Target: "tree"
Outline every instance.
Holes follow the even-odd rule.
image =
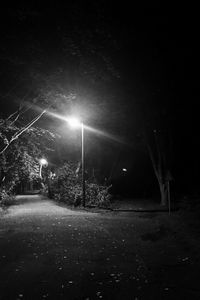
[[[56,138],[55,134],[54,134],[48,130],[36,127],[32,127],[30,126],[24,130],[22,134],[17,135],[16,133],[21,132],[16,126],[9,121],[0,119],[0,124],[1,122],[0,141],[5,145],[5,140],[9,142],[9,147],[4,146],[3,151],[1,151],[0,160],[0,184],[10,191],[13,189],[16,184],[25,180],[27,181],[35,179],[39,177],[39,158],[44,155],[48,155],[53,149],[53,145]],[[11,139],[12,140],[8,140],[10,135]]]
[[[25,132],[29,130],[41,117],[46,111],[47,110],[43,110],[38,116],[33,119],[27,124],[19,128],[15,126],[15,123],[18,119],[20,115],[20,112],[16,112],[11,115],[5,120],[1,119],[0,121],[1,129],[0,135],[1,141],[3,145],[1,150],[0,151],[0,155],[4,153],[9,146],[16,140]],[[14,116],[14,120],[12,119]]]
[[[166,91],[158,91],[153,93],[152,97],[146,96],[145,98],[145,102],[142,102],[142,109],[140,109],[140,113],[141,121],[140,125],[141,129],[141,134],[144,144],[147,149],[158,184],[161,198],[161,205],[166,205],[168,201],[169,197],[168,192],[168,184],[172,179],[172,174],[173,151],[173,138],[172,134],[173,124],[173,114],[170,107],[168,99],[169,95],[167,95]]]
[[[161,204],[165,206],[168,202],[169,198],[169,191],[168,187],[169,181],[173,179],[172,178],[170,171],[171,165],[170,167],[169,158],[169,148],[170,143],[166,143],[169,142],[169,138],[167,137],[166,133],[160,132],[156,130],[153,130],[152,135],[152,136],[145,139],[146,144],[148,151],[152,164],[153,169],[158,182],[160,191],[161,199]]]
[[[122,109],[117,104],[118,97],[112,82],[119,82],[119,74],[113,64],[112,59],[118,50],[118,45],[109,27],[109,21],[103,11],[101,5],[89,1],[91,6],[90,14],[87,6],[80,9],[75,0],[68,10],[63,10],[59,17],[55,19],[55,11],[48,10],[49,14],[45,14],[47,9],[34,11],[29,5],[15,9],[8,13],[3,40],[4,47],[0,48],[0,56],[2,68],[1,79],[3,83],[0,92],[7,115],[2,117],[6,129],[1,129],[0,155],[6,154],[10,147],[16,143],[31,128],[36,125],[43,127],[45,122],[42,124],[48,110],[58,113],[80,113],[84,121],[95,126],[113,129],[118,121],[118,111]],[[10,107],[5,103],[11,103],[14,108],[10,112]],[[46,123],[47,129],[50,125]]]

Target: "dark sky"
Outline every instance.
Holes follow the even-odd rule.
[[[65,6],[57,3],[51,4],[24,4],[7,7],[2,7],[1,12],[0,75],[1,113],[11,108],[13,93],[19,98],[28,91],[28,86],[35,84],[25,75],[37,69],[45,73],[53,72],[57,67],[70,68],[72,64],[64,62],[61,54],[62,50],[61,39],[69,34],[79,39],[80,30],[85,32],[92,28],[111,35],[116,45],[116,49],[104,40],[101,41],[98,34],[94,45],[103,45],[106,52],[112,59],[114,66],[119,70],[120,78],[106,86],[109,92],[119,94],[128,108],[128,117],[132,116],[136,118],[136,107],[142,103],[144,109],[151,109],[151,104],[165,110],[171,121],[170,126],[173,133],[175,158],[177,162],[176,169],[182,175],[181,179],[187,181],[188,173],[198,186],[199,151],[200,149],[198,124],[199,114],[198,106],[199,98],[199,26],[198,9],[194,6],[167,2],[161,5],[152,2],[131,5],[127,2],[105,1],[66,1]],[[137,127],[133,121],[129,127],[133,126]]]
[[[67,4],[63,5],[55,4],[32,6],[30,4],[13,7],[8,7],[1,10],[2,33],[1,38],[1,57],[9,55],[20,57],[20,53],[27,62],[34,63],[34,59],[24,46],[31,39],[36,40],[41,48],[41,59],[45,60],[45,54],[56,60],[54,64],[59,63],[59,46],[60,38],[67,33],[74,30],[75,27],[88,29],[97,27],[106,32],[111,33],[119,46],[119,50],[115,54],[113,58],[116,66],[120,68],[122,78],[129,85],[139,85],[146,88],[147,92],[154,87],[158,89],[167,89],[173,93],[178,91],[182,95],[192,90],[196,90],[199,61],[198,52],[199,48],[198,43],[198,33],[199,23],[197,13],[195,7],[162,5],[150,4],[146,6],[144,4],[138,5],[118,4],[110,1],[97,1],[96,5],[91,1],[74,1],[72,5],[67,0]],[[48,61],[46,61],[46,68],[48,68]],[[112,49],[110,49],[111,55],[113,55]],[[53,65],[52,60],[49,64]],[[35,43],[33,47],[37,46]]]

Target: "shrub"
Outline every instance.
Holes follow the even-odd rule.
[[[79,177],[77,177],[76,172],[76,165],[75,163],[67,162],[61,167],[56,171],[56,176],[51,182],[50,187],[50,191],[51,197],[55,199],[57,201],[61,201],[66,203],[70,205],[74,204],[76,199],[80,193],[81,191],[81,182]]]
[[[108,188],[105,186],[100,185],[95,183],[91,183],[86,185],[86,194],[87,204],[90,205],[94,205],[100,207],[108,207],[110,206],[111,196],[108,191]]]
[[[11,194],[4,189],[1,189],[0,192],[0,206],[3,207],[9,206],[13,204],[15,202],[15,198],[14,195]]]
[[[61,168],[57,169],[56,176],[52,182],[50,188],[52,197],[57,201],[61,201],[71,205],[77,206],[81,204],[82,198],[82,188],[81,177],[77,175],[76,168],[77,164],[69,162],[64,164]],[[107,187],[100,185],[96,183],[86,183],[86,205],[93,205],[101,207],[103,206],[107,208],[110,204],[111,196],[108,191]]]
[[[41,183],[41,187],[40,192],[43,196],[48,196],[49,192],[49,189],[47,184]]]

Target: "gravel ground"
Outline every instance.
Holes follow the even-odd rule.
[[[199,244],[199,224],[194,217],[194,213],[185,215],[178,212],[173,212],[170,217],[167,212],[138,212],[95,210],[95,211],[75,209],[71,210],[50,200],[37,195],[27,196],[18,196],[16,204],[11,207],[0,217],[0,299],[88,299],[128,299],[132,300],[147,299],[200,299],[199,279],[200,275]]]

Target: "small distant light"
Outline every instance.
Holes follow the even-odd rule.
[[[125,168],[122,169],[123,172],[127,172],[127,169]]]
[[[55,179],[56,175],[56,173],[52,172],[50,172],[50,177],[51,179]]]

